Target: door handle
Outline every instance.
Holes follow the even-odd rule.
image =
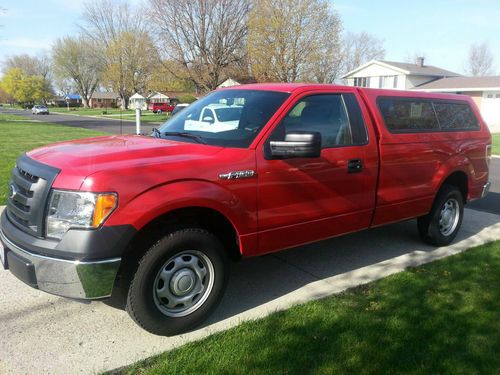
[[[363,167],[362,160],[360,159],[350,159],[352,160],[348,160],[347,169],[348,169],[348,173],[357,173],[362,171]]]

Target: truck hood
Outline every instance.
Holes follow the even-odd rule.
[[[185,142],[179,142],[145,136],[126,135],[124,136],[113,136],[85,139],[59,143],[36,149],[27,153],[28,156],[42,163],[61,169],[62,173],[81,177],[85,177],[96,172],[117,169],[124,167],[139,167],[143,165],[151,165],[157,163],[165,163],[201,159],[207,158],[220,151],[222,147],[204,145]]]

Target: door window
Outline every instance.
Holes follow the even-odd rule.
[[[300,132],[320,132],[322,141],[322,148],[328,148],[353,145],[356,144],[363,144],[367,142],[366,130],[358,104],[354,95],[350,94],[343,95],[339,94],[323,94],[308,96],[298,101],[276,128],[271,136],[270,140],[276,140],[283,141],[287,133]],[[352,106],[357,107],[352,109],[353,113],[347,108]],[[354,121],[356,128],[351,127]],[[350,122],[350,116],[355,120]]]

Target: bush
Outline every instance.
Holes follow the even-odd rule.
[[[192,95],[188,94],[187,94],[179,97],[179,102],[182,103],[188,103],[188,104],[192,103],[198,99]]]

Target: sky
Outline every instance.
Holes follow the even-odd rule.
[[[341,16],[344,30],[356,33],[365,31],[383,40],[386,53],[386,60],[405,61],[416,55],[423,55],[427,64],[462,73],[470,45],[474,43],[487,42],[495,58],[496,73],[500,75],[500,0],[421,0],[417,1],[391,0],[332,0],[333,6]],[[25,53],[32,55],[47,53],[50,49],[52,43],[59,37],[76,34],[82,8],[83,0],[0,0],[0,7],[7,10],[0,15],[0,61],[9,55]],[[133,0],[134,4],[142,0]]]

